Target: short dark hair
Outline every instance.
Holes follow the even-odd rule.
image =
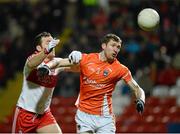
[[[122,43],[122,40],[120,39],[121,38],[116,35],[111,33],[109,34],[107,34],[102,38],[101,43],[103,43],[107,44],[110,40],[114,40],[114,41]]]
[[[41,43],[42,36],[43,37],[47,37],[52,35],[48,32],[43,32],[39,34],[34,38],[34,45],[37,45]]]

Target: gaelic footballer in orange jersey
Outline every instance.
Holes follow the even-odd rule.
[[[98,53],[92,53],[90,54],[83,54],[82,59],[80,63],[81,72],[80,75],[80,93],[78,107],[80,110],[91,114],[100,115],[107,115],[112,114],[112,93],[114,89],[117,82],[121,79],[125,80],[126,83],[133,79],[132,78],[130,71],[116,59],[111,63],[106,62],[102,62],[100,58],[100,54]]]
[[[128,68],[120,63],[116,58],[120,50],[122,43],[121,39],[117,36],[113,34],[108,34],[103,37],[101,44],[102,50],[100,53],[83,54],[78,51],[73,51],[69,56],[70,62],[76,63],[80,60],[79,64],[76,65],[80,68],[76,68],[80,73],[80,91],[79,96],[76,102],[78,109],[75,118],[77,125],[77,133],[108,133],[115,134],[116,129],[115,126],[115,122],[112,107],[112,93],[115,87],[116,83],[120,80],[124,80],[125,82],[130,88],[133,92],[136,98],[136,108],[139,113],[143,112],[145,100],[145,95],[143,90],[136,82],[132,77],[130,72]]]

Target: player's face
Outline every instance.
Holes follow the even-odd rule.
[[[111,61],[109,62],[113,61],[114,61],[114,60],[117,56],[119,52],[121,47],[121,43],[119,42],[113,41],[115,40],[110,40],[105,46],[104,44],[103,50],[104,48],[104,53],[107,60],[107,61]]]
[[[41,40],[41,45],[44,50],[45,47],[46,49],[49,43],[53,38],[52,36],[48,36],[46,37],[42,37]],[[49,54],[48,56],[55,56],[55,49],[52,49],[54,50],[50,53]]]

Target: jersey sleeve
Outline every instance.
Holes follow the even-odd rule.
[[[23,72],[26,78],[28,76],[29,74],[33,69],[29,67],[28,68],[28,63],[31,59],[33,57],[38,53],[36,50],[35,52],[28,56],[28,58],[27,58],[25,63],[24,66]]]
[[[80,62],[80,66],[81,66],[85,63],[83,62],[86,62],[87,58],[87,54],[83,53],[82,56],[82,58]]]
[[[122,65],[119,75],[121,79],[122,79],[127,83],[132,80],[132,76],[130,71],[126,66]]]

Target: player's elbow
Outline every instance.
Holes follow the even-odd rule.
[[[30,61],[28,63],[27,61],[27,66],[30,68],[34,68],[38,66],[34,64]]]

